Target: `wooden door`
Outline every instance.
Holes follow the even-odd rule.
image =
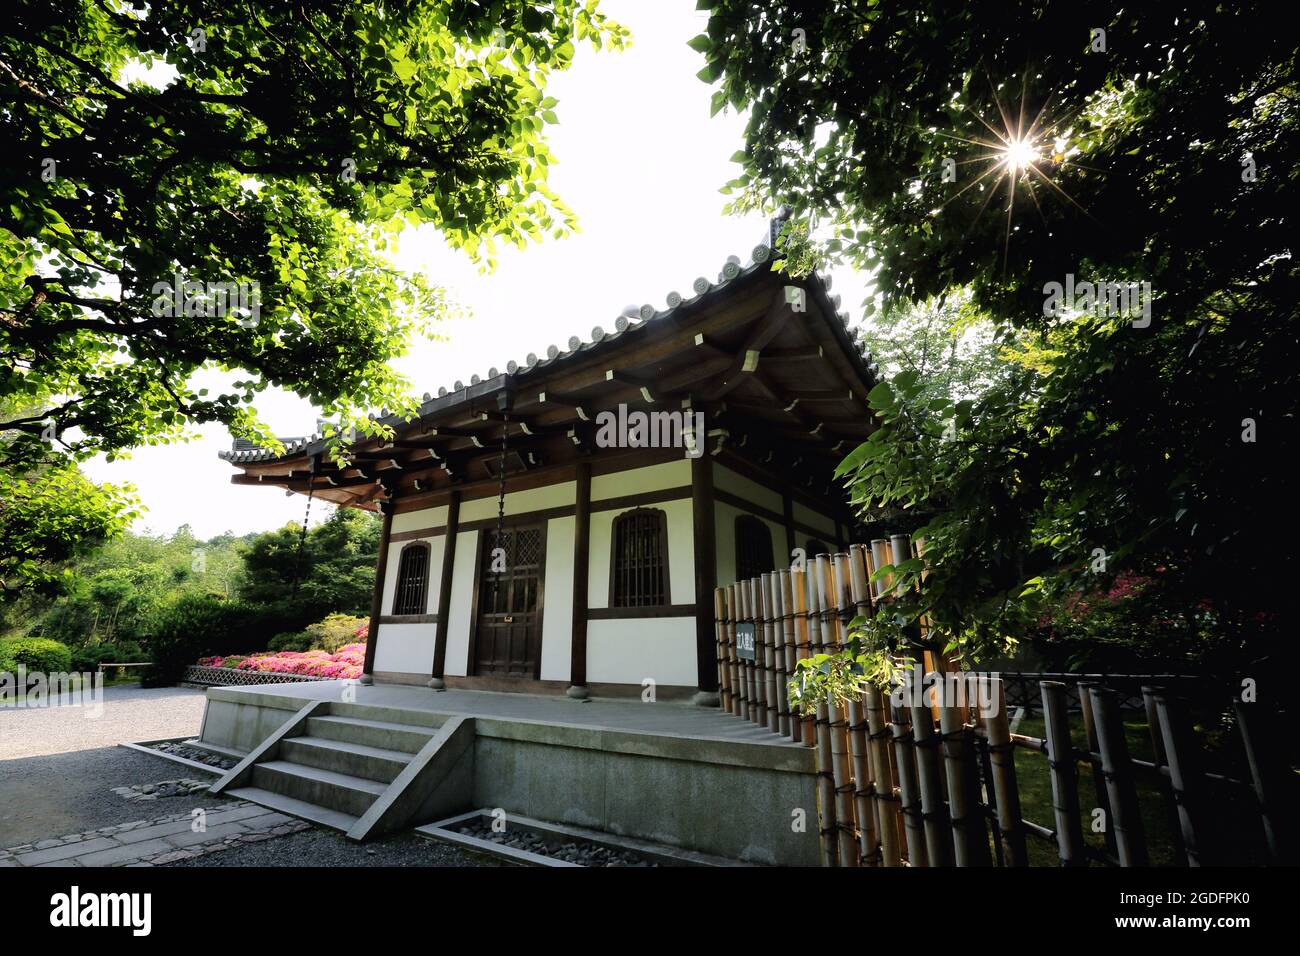
[[[539,674],[545,540],[542,528],[521,526],[503,529],[499,541],[495,529],[485,532],[480,562],[478,589],[478,608],[474,644],[474,674],[479,676],[534,678]],[[503,555],[495,554],[498,547],[503,550]]]

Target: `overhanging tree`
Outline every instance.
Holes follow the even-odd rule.
[[[308,398],[333,420],[374,433],[366,409],[411,410],[408,384],[388,363],[448,308],[439,288],[394,269],[386,256],[401,225],[433,224],[452,245],[491,262],[494,245],[563,234],[574,226],[570,213],[546,184],[551,157],[542,132],[558,119],[544,86],[550,74],[571,64],[577,42],[622,47],[627,33],[586,2],[434,2],[163,3],[26,0],[6,8],[0,33],[0,406],[31,411],[0,417],[0,468],[13,475],[179,437],[192,423],[223,422],[237,435],[278,447],[252,408],[256,394],[273,385]],[[242,379],[214,396],[190,386],[193,373],[205,368],[239,371]]]
[[[701,0],[710,13],[707,32],[691,44],[707,59],[701,78],[720,84],[713,105],[749,109],[743,176],[732,184],[738,209],[785,201],[796,209],[785,261],[795,272],[823,258],[875,271],[879,303],[891,307],[960,289],[1023,351],[1018,371],[973,402],[934,401],[914,376],[903,375],[871,397],[883,428],[843,468],[860,504],[922,507],[939,515],[925,524],[927,581],[906,613],[929,612],[942,633],[978,659],[1034,628],[1042,588],[1089,586],[1087,577],[1158,563],[1187,608],[1209,606],[1230,637],[1222,658],[1200,666],[1259,670],[1281,636],[1295,511],[1284,468],[1294,457],[1297,270],[1293,253],[1297,181],[1296,46],[1263,3],[1051,4],[1019,0],[960,4]],[[1078,303],[1045,315],[1050,283],[1076,282],[1150,283],[1152,316]],[[911,560],[899,569],[915,584],[922,564]]]

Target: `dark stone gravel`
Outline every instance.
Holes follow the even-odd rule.
[[[238,846],[231,849],[169,864],[168,867],[471,867],[502,865],[499,861],[409,833],[395,834],[379,840],[358,844],[333,831],[317,828],[265,841]]]
[[[525,830],[507,830],[503,832],[494,832],[488,824],[475,823],[460,829],[466,835],[570,863],[590,867],[651,867],[656,865],[631,852],[622,851],[581,840],[570,840],[557,836],[541,836]]]
[[[153,749],[201,763],[219,770],[228,770],[234,767],[238,761],[180,742],[163,742],[149,746]]]
[[[115,788],[176,779],[184,769],[168,760],[117,746],[0,761],[0,848],[92,830],[100,827],[220,805],[223,801],[204,792],[189,796],[168,797],[152,801],[127,800],[111,790]]]

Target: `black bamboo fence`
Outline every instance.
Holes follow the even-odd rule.
[[[871,582],[875,570],[919,553],[907,536],[899,535],[808,559],[806,570],[779,570],[714,591],[721,709],[816,752],[818,817],[823,866],[1024,866],[1037,864],[1129,866],[1291,862],[1294,775],[1273,736],[1281,721],[1249,704],[1173,675],[1029,675],[964,672],[943,655],[924,649],[892,694],[869,686],[846,703],[820,699],[812,716],[789,704],[788,681],[797,680],[797,661],[846,647],[852,619],[890,600],[895,584],[887,578]],[[1205,711],[1210,693],[1232,733],[1210,752],[1196,731],[1191,713]],[[1013,708],[1028,711],[1037,734],[1013,732],[1008,715]],[[1236,774],[1210,769],[1211,755],[1222,764],[1226,749],[1233,750]],[[1034,802],[1042,823],[1027,816]]]

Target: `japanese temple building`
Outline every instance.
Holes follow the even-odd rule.
[[[873,428],[866,398],[877,373],[855,346],[828,282],[813,274],[795,281],[770,269],[779,219],[745,265],[733,255],[714,279],[695,279],[690,297],[670,292],[664,307],[628,308],[608,331],[598,327],[582,338],[426,396],[414,418],[384,417],[395,437],[357,441],[346,464],[332,462],[322,435],[287,441],[283,454],[245,446],[221,455],[239,469],[234,483],[276,487],[383,514],[383,527],[364,681],[606,697],[641,695],[651,681],[657,698],[716,702],[717,674],[712,596],[715,587],[790,564],[792,551],[839,551],[848,545],[854,520],[832,475],[837,462]]]

